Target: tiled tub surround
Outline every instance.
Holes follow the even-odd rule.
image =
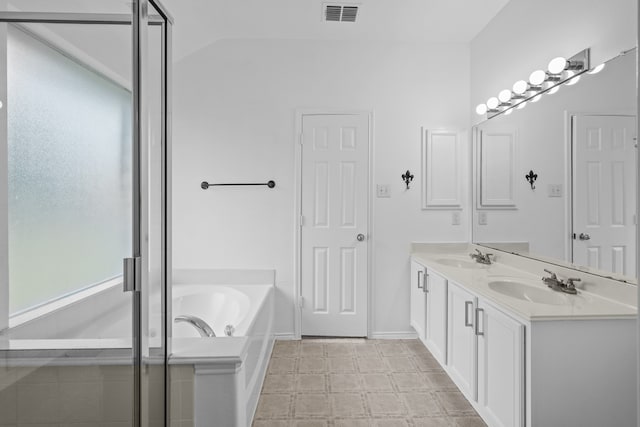
[[[425,329],[421,338],[429,348],[446,349],[440,360],[445,370],[489,425],[588,427],[637,425],[636,356],[637,286],[531,259],[496,251],[496,261],[490,266],[469,265],[469,253],[486,248],[469,245],[414,244],[412,248],[412,289],[414,298],[424,293],[419,284],[427,284],[424,301],[429,301],[435,286],[444,287],[444,320],[444,325],[436,325],[434,330],[446,330],[446,340],[430,340]],[[537,287],[537,293],[547,293],[553,304],[532,302],[506,295],[489,288],[490,281],[506,279]],[[576,283],[578,296],[569,295],[550,290],[541,280],[545,268],[556,272],[559,278],[576,277],[583,281]],[[428,324],[442,323],[443,316],[435,319],[426,318]],[[459,260],[462,264],[446,263],[446,259]],[[414,303],[412,309],[412,323],[421,317],[413,315]]]
[[[402,426],[417,426],[479,427],[485,425],[421,342],[417,340],[317,339],[304,339],[300,341],[277,341],[272,356],[253,424],[254,427],[306,426],[362,427],[377,426],[389,427]]]

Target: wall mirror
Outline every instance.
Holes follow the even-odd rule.
[[[473,242],[491,248],[518,254],[637,284],[636,211],[637,175],[636,110],[636,49],[632,48],[609,60],[601,71],[595,74],[583,74],[577,84],[560,86],[560,91],[551,95],[543,95],[539,101],[486,120],[473,128],[473,169],[474,189]]]

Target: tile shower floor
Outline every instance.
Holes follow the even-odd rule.
[[[479,427],[485,424],[421,342],[416,340],[318,339],[304,339],[300,341],[276,341],[253,423],[253,427],[352,427],[380,426],[385,427],[407,426],[422,427]]]

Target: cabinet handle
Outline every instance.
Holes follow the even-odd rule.
[[[425,293],[429,293],[429,288],[430,276],[427,272],[425,275],[425,280],[424,289],[423,289]]]
[[[420,279],[422,273],[422,275],[424,275],[424,271],[422,270],[418,270],[417,275],[417,286],[419,289],[423,289],[424,286]]]
[[[481,308],[476,308],[475,311],[475,317],[476,329],[475,334],[478,336],[484,336],[484,331],[481,332],[480,330],[479,321],[479,314],[480,312],[484,313],[484,310]]]
[[[469,306],[473,307],[473,301],[465,301],[465,327],[473,327],[473,325],[469,320]]]

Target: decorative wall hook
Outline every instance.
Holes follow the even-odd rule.
[[[537,179],[538,175],[536,174],[535,174],[531,169],[528,175],[525,175],[525,177],[531,186],[532,191],[534,188],[535,190],[535,186],[534,184]]]
[[[402,178],[406,185],[406,189],[408,189],[410,188],[409,184],[411,183],[414,178],[414,175],[411,174],[409,170],[407,170],[405,174],[401,175]]]

